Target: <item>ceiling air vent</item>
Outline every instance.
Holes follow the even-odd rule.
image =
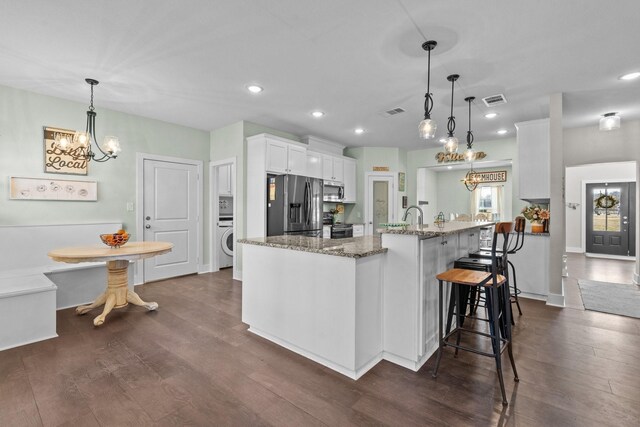
[[[391,109],[386,111],[381,114],[386,117],[390,117],[401,113],[403,113],[406,111],[402,108],[398,107],[398,108]]]
[[[489,96],[481,99],[483,100],[483,101],[487,107],[491,107],[507,103],[507,101],[504,95],[502,94],[498,94],[496,95]]]

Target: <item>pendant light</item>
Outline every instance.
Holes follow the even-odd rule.
[[[599,122],[599,131],[606,131],[615,130],[620,128],[620,116],[618,116],[616,112],[610,112],[612,113],[607,113],[603,115]]]
[[[433,40],[429,40],[422,44],[422,48],[428,52],[428,64],[427,87],[427,92],[425,93],[424,112],[424,118],[419,125],[419,134],[422,139],[432,139],[435,137],[437,126],[436,122],[432,120],[430,115],[433,107],[433,100],[432,95],[430,92],[430,61],[431,51],[437,46],[437,42]]]
[[[450,154],[457,153],[458,147],[458,139],[454,136],[455,128],[455,118],[453,114],[453,110],[454,88],[455,82],[460,76],[457,74],[452,74],[447,77],[447,80],[451,82],[452,87],[451,98],[451,104],[450,115],[448,119],[447,128],[448,132],[448,136],[445,141],[445,151]]]
[[[93,160],[99,162],[104,162],[116,157],[121,150],[118,138],[114,136],[105,136],[101,145],[97,144],[95,122],[96,114],[94,110],[93,99],[94,95],[93,93],[94,87],[100,83],[97,80],[88,78],[84,80],[91,86],[91,95],[89,109],[87,115],[86,127],[84,132],[80,131],[75,132],[72,144],[68,138],[61,134],[56,134],[54,138],[55,142],[55,147],[65,154],[71,157],[75,160]],[[98,155],[93,151],[91,141],[92,139],[99,153]]]
[[[471,128],[471,104],[475,99],[475,97],[468,97],[464,99],[468,104],[468,129],[466,138],[467,144],[467,149],[464,154],[465,161],[471,162],[475,159],[475,152],[472,147],[474,138]]]

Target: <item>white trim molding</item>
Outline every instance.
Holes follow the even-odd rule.
[[[549,293],[548,297],[547,295],[547,300],[546,305],[565,308],[565,298],[563,294],[557,294]]]
[[[215,272],[219,271],[219,259],[218,255],[219,247],[217,243],[217,235],[219,215],[218,194],[218,167],[225,165],[232,165],[233,176],[231,190],[234,201],[233,206],[233,234],[236,239],[238,235],[237,230],[237,196],[236,192],[237,174],[237,156],[225,159],[213,161],[209,161],[209,198],[210,208],[208,221],[210,225],[209,229],[210,233],[209,240],[211,242],[208,272]],[[234,249],[233,265],[234,277],[237,270],[237,257]]]

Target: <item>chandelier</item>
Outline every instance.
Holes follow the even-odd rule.
[[[87,119],[85,131],[76,131],[71,140],[67,135],[60,133],[54,134],[54,146],[64,154],[76,160],[81,160],[103,162],[116,157],[121,150],[118,138],[114,136],[105,136],[101,145],[97,143],[95,127],[95,122],[96,114],[94,110],[93,100],[94,96],[94,87],[100,83],[97,80],[88,78],[84,80],[91,86],[91,95],[89,109],[87,112]],[[93,151],[91,142],[92,138],[98,153]]]
[[[448,136],[445,140],[445,151],[450,154],[457,153],[458,147],[458,139],[454,136],[455,126],[455,118],[453,114],[454,85],[456,80],[460,77],[458,74],[452,74],[447,77],[447,80],[451,82],[452,87],[451,98],[451,106],[450,115],[448,119],[447,128],[448,132]]]
[[[428,63],[427,86],[427,91],[425,94],[424,111],[424,118],[419,125],[419,136],[423,139],[433,139],[436,133],[437,125],[435,121],[430,118],[431,111],[433,107],[433,100],[432,95],[430,92],[430,61],[431,51],[437,46],[437,42],[433,40],[429,40],[422,44],[422,48],[428,52]]]

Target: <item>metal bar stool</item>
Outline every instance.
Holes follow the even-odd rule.
[[[519,381],[512,350],[511,307],[509,303],[509,292],[507,278],[499,273],[498,263],[500,258],[506,266],[508,251],[508,239],[512,223],[507,222],[496,224],[491,252],[491,272],[453,268],[436,276],[439,282],[439,321],[438,329],[439,345],[433,377],[436,378],[444,347],[449,346],[455,348],[455,355],[461,350],[472,352],[477,354],[494,358],[496,363],[497,372],[502,394],[503,406],[508,404],[503,380],[501,356],[503,351],[507,349],[514,375],[514,381]],[[463,286],[462,294],[472,288],[484,290],[488,315],[486,319],[465,315],[466,311],[461,303],[464,299],[460,293]],[[454,303],[453,313],[456,318],[456,327],[452,330],[443,335],[443,289],[445,281],[451,283],[451,297]],[[460,344],[462,332],[482,336],[491,340],[492,353]],[[465,317],[489,322],[489,333],[463,327]],[[503,246],[501,255],[497,250],[497,238],[500,233],[503,237]],[[455,335],[455,344],[449,340]],[[502,298],[503,304],[499,304]]]
[[[510,254],[514,254],[522,248],[524,243],[524,232],[526,223],[526,219],[521,216],[515,217],[515,224],[514,231],[516,232],[515,237],[515,242],[512,238],[512,244],[511,242],[507,251]],[[507,265],[511,267],[512,275],[509,276],[509,283],[510,287],[513,287],[513,291],[510,295],[510,300],[511,304],[515,303],[518,309],[519,315],[523,315],[519,302],[518,296],[521,292],[517,286],[517,277],[515,267],[511,261],[507,261]],[[491,259],[491,251],[481,250],[471,254],[470,253],[468,258],[462,258],[459,260],[474,259],[484,259],[486,260]]]

